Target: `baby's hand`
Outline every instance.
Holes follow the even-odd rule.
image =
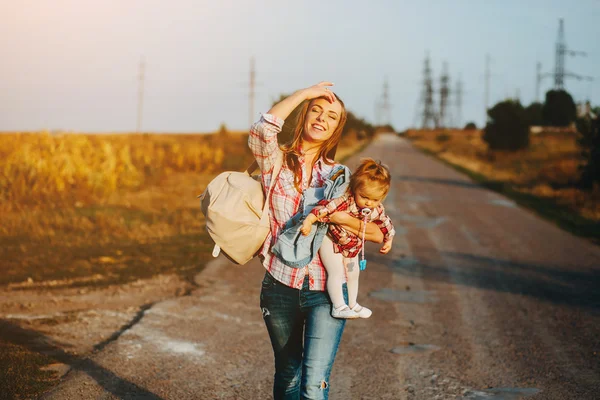
[[[300,229],[301,233],[306,236],[310,234],[312,226],[318,219],[316,215],[312,214],[308,214],[310,215],[307,215],[302,224],[302,226]]]
[[[381,247],[380,252],[382,254],[386,254],[391,250],[392,246],[392,240],[388,240],[390,241],[385,242],[383,246]]]
[[[303,235],[306,236],[310,234],[312,226],[312,224],[309,219],[305,219],[300,230]]]

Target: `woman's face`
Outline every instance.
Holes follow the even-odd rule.
[[[315,144],[319,144],[323,143],[329,139],[337,128],[343,111],[340,102],[336,100],[333,104],[327,100],[322,98],[311,100],[304,123],[303,141]]]

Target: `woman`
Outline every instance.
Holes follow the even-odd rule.
[[[329,376],[346,321],[331,317],[331,302],[326,291],[326,272],[318,255],[304,268],[292,268],[283,263],[269,251],[285,224],[300,208],[305,190],[322,186],[335,165],[333,159],[347,116],[343,102],[328,88],[334,84],[327,82],[322,82],[311,87],[299,90],[272,107],[250,130],[249,145],[261,169],[263,187],[269,188],[272,177],[273,165],[283,156],[283,165],[277,177],[269,203],[269,212],[271,228],[259,256],[267,272],[262,283],[261,298],[261,307],[275,355],[274,399],[327,399],[329,391]],[[304,101],[295,126],[293,140],[280,148],[277,139],[286,118]],[[331,216],[331,222],[342,226],[355,234],[359,234],[361,221],[339,211]],[[375,223],[368,223],[365,239],[379,243],[383,242],[383,235]],[[344,294],[347,302],[347,289],[344,284]]]

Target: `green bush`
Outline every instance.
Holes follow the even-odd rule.
[[[540,126],[544,125],[543,112],[542,113],[543,108],[543,104],[538,102],[533,102],[529,106],[525,108],[525,112],[528,122],[530,126]]]
[[[543,120],[547,125],[554,126],[567,126],[576,120],[576,106],[571,95],[567,92],[563,90],[551,90],[546,93],[546,97],[542,109]]]
[[[472,122],[469,122],[465,125],[464,130],[476,130],[477,128],[475,122],[470,121]]]
[[[488,111],[489,121],[484,130],[483,139],[492,150],[504,150],[515,151],[529,146],[529,123],[523,107],[518,101],[507,100],[497,104]]]
[[[584,188],[588,189],[592,188],[595,183],[600,185],[600,122],[598,118],[594,119],[588,118],[581,118],[576,121],[577,129],[579,133],[578,142],[582,152],[582,162],[579,167],[580,173],[579,185]]]

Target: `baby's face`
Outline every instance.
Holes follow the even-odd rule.
[[[360,209],[366,208],[373,209],[379,206],[384,199],[386,194],[385,191],[380,188],[359,187],[356,191],[354,195],[355,201],[357,205]]]

